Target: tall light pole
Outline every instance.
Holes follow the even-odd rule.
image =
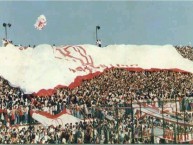
[[[11,24],[9,23],[3,23],[3,27],[5,28],[5,38],[7,41],[7,27],[11,27]]]
[[[100,26],[96,26],[96,42],[98,40],[98,36],[97,32],[100,28]]]

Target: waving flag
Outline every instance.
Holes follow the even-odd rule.
[[[35,24],[34,25],[37,30],[41,30],[46,26],[47,22],[46,17],[44,15],[40,15],[37,19]]]
[[[52,115],[48,113],[41,111],[31,111],[31,114],[32,118],[33,118],[45,126],[49,126],[53,125],[55,127],[60,125],[64,128],[67,123],[69,124],[72,123],[74,125],[82,120],[71,115],[68,109],[66,109],[64,110],[60,113],[56,115]]]

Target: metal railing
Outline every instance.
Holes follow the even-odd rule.
[[[159,138],[162,143],[169,141],[170,142],[175,143],[186,142],[192,140],[193,132],[190,128],[193,127],[192,122],[188,121],[185,105],[181,103],[181,108],[177,108],[177,103],[180,103],[176,98],[171,100],[166,100],[152,101],[149,105],[147,101],[141,101],[141,102],[131,99],[125,104],[123,103],[118,104],[115,106],[101,106],[95,105],[97,106],[87,107],[88,108],[83,107],[79,110],[72,106],[67,105],[66,107],[70,109],[72,113],[75,117],[80,117],[80,116],[77,116],[77,110],[82,117],[81,118],[83,123],[85,122],[90,125],[92,129],[92,133],[93,143],[97,143],[97,140],[103,141],[103,143],[128,143],[126,142],[133,143],[156,143],[155,141]],[[174,112],[164,112],[164,106],[166,102],[169,103],[175,103]],[[30,115],[28,118],[28,125],[33,125],[33,123],[37,123]],[[156,103],[161,104],[155,107],[155,102]],[[84,133],[87,129],[83,129]],[[56,110],[59,112],[63,110]],[[98,133],[97,135],[95,132],[96,130]]]

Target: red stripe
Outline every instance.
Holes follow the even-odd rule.
[[[75,82],[73,82],[68,86],[62,85],[60,85],[60,89],[63,86],[63,88],[67,87],[71,89],[72,89],[80,85],[82,81],[82,80],[86,80],[94,78],[94,77],[99,75],[103,73],[106,70],[108,70],[116,67],[110,67],[112,68],[107,68],[102,72],[96,71],[98,72],[92,73],[90,73],[86,75],[82,76],[77,76],[74,81]],[[147,69],[137,68],[131,67],[133,68],[123,68],[121,69],[125,69],[129,71],[134,71],[139,72],[146,71],[150,72],[163,71],[171,71],[185,73],[189,73],[187,72],[176,68],[172,69],[161,69],[155,68]],[[58,84],[54,89],[47,89],[49,90],[43,89],[41,90],[36,93],[33,94],[33,95],[42,97],[47,96],[49,96],[53,94],[57,88]],[[88,68],[84,68],[88,70],[90,69]]]
[[[37,113],[38,114],[46,117],[51,119],[55,119],[59,117],[64,114],[69,114],[65,108],[63,111],[55,115],[53,115],[47,112],[41,111],[31,111],[30,114],[32,117],[33,113]]]

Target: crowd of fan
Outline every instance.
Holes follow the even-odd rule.
[[[193,47],[189,46],[175,46],[176,50],[185,58],[189,59],[189,60],[193,61]]]
[[[18,88],[14,88],[9,85],[8,81],[7,81],[0,77],[0,120],[5,124],[8,126],[12,125],[17,124],[27,123],[29,110],[30,100],[25,97],[24,96],[22,91]]]
[[[151,136],[154,133],[151,126],[162,127],[162,122],[153,118],[149,116],[145,116],[145,118],[140,120],[134,117],[134,127],[132,124],[131,117],[127,117],[123,119],[118,120],[119,124],[115,121],[111,121],[104,119],[103,120],[99,119],[95,119],[94,121],[77,123],[76,125],[66,124],[65,128],[61,128],[61,126],[54,127],[50,125],[47,129],[40,125],[34,126],[29,126],[17,128],[15,127],[12,128],[4,126],[0,126],[0,144],[16,144],[14,143],[21,144],[50,144],[83,144],[81,143],[88,144],[103,144],[107,143],[112,144],[118,144],[116,143],[127,144],[132,143],[132,126],[134,129],[134,138],[135,138],[133,142],[138,143],[152,143]],[[174,128],[174,124],[166,122],[165,127],[165,132],[173,132]],[[180,134],[184,133],[184,129],[186,129],[186,132],[191,133],[193,136],[193,131],[191,127],[184,128],[181,125],[179,133]]]
[[[1,144],[6,144],[6,143],[10,144],[17,143],[25,143],[46,144],[44,143],[54,144],[58,143],[60,144],[64,144],[69,143],[67,144],[76,143],[80,144],[85,143],[97,143],[95,144],[104,143],[127,143],[125,144],[131,143],[131,129],[130,131],[131,124],[126,125],[126,124],[122,125],[121,126],[122,122],[120,122],[120,126],[116,126],[116,123],[113,121],[110,122],[106,120],[101,120],[97,119],[93,122],[92,121],[88,122],[82,122],[75,124],[77,125],[67,124],[66,127],[62,130],[61,126],[55,127],[51,126],[47,128],[45,128],[39,125],[35,127],[33,126],[24,127],[19,129],[17,128],[13,128],[3,127],[1,128],[0,141]],[[143,136],[143,141],[147,143],[150,141],[147,137]],[[120,129],[119,133],[116,132],[117,128],[117,127]],[[147,132],[147,136],[149,134],[148,130]],[[137,136],[137,132],[135,135]],[[128,119],[130,118],[125,118]]]
[[[0,78],[0,109],[2,110],[7,109],[1,115],[1,126],[0,143],[79,143],[131,143],[134,135],[134,142],[151,143],[152,124],[156,126],[160,125],[161,128],[163,124],[162,120],[148,116],[144,118],[139,118],[135,113],[132,119],[132,112],[130,108],[116,110],[116,107],[131,107],[131,100],[133,103],[142,102],[147,102],[147,104],[154,104],[157,100],[160,107],[163,100],[169,100],[174,99],[176,95],[178,98],[189,97],[193,97],[193,74],[187,73],[182,73],[170,71],[163,71],[149,72],[145,71],[141,72],[129,71],[122,69],[115,68],[104,72],[104,73],[89,80],[84,80],[81,85],[73,89],[64,88],[58,89],[56,93],[52,96],[27,98],[18,88],[12,88],[5,79]],[[63,129],[60,127],[39,128],[35,127],[34,129],[15,129],[8,127],[11,125],[27,123],[29,119],[29,108],[45,111],[51,114],[57,114],[66,108],[70,109],[73,115],[84,120],[85,119],[94,119],[94,121],[79,123],[74,126],[70,124]],[[168,123],[168,130],[173,125]],[[187,130],[191,130],[191,128],[187,128]],[[139,138],[143,135],[143,139]],[[51,132],[58,132],[54,134]]]
[[[126,144],[133,143],[152,143],[153,126],[162,128],[165,125],[165,132],[173,133],[175,126],[176,125],[169,122],[163,122],[163,120],[153,117],[147,115],[139,118],[137,114],[132,115],[132,108],[120,109],[118,111],[116,107],[131,107],[131,100],[133,103],[146,102],[149,104],[155,104],[157,100],[160,108],[164,100],[168,102],[176,97],[178,101],[184,98],[189,98],[193,97],[193,74],[187,73],[179,73],[171,71],[163,71],[149,72],[145,71],[141,72],[128,71],[123,69],[112,69],[104,72],[102,75],[94,77],[92,80],[84,80],[81,85],[71,90],[67,88],[58,89],[56,93],[51,96],[42,97],[40,96],[31,98],[24,95],[22,91],[18,88],[11,87],[7,81],[0,77],[0,144],[27,143],[43,144],[47,143],[54,144],[59,143],[63,144],[70,143],[98,143],[109,143],[113,144],[122,143]],[[13,127],[16,125],[28,124],[32,122],[30,115],[30,109],[42,110],[51,114],[57,114],[66,108],[70,109],[72,114],[77,117],[83,119],[93,119],[89,121],[83,121],[74,125],[67,123],[65,129],[60,126],[55,127],[51,126],[47,128],[40,125],[32,125]],[[183,57],[193,61],[193,48],[189,46],[174,46]],[[179,126],[179,134],[186,132],[193,134],[193,128],[189,127]],[[187,112],[184,117],[188,122],[191,117]],[[193,106],[191,101],[186,104],[186,110],[188,110],[188,106]],[[180,110],[183,110],[182,105]],[[3,44],[6,45],[8,41]]]
[[[66,88],[62,89],[58,89],[57,93],[50,97],[35,97],[34,100],[36,102],[33,107],[42,110],[47,111],[52,114],[57,114],[62,110],[67,107],[71,109],[74,114],[80,116],[80,111],[86,112],[87,116],[91,113],[88,108],[93,106],[108,107],[112,107],[118,105],[121,107],[126,107],[130,105],[131,97],[133,98],[134,102],[146,101],[150,104],[158,100],[160,106],[161,100],[166,99],[170,100],[177,96],[178,98],[189,97],[193,96],[193,90],[192,85],[193,79],[193,75],[189,73],[179,73],[170,71],[142,72],[129,72],[123,69],[112,69],[105,72],[101,75],[96,77],[91,80],[87,80],[83,81],[81,85],[76,88],[72,90]]]

